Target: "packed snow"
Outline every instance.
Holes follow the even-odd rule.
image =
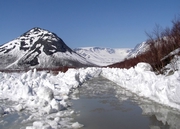
[[[180,110],[180,71],[175,71],[174,74],[168,75],[157,75],[150,70],[152,69],[150,65],[145,63],[140,63],[133,68],[128,69],[110,68],[98,68],[94,67],[75,69],[70,69],[65,73],[60,72],[56,75],[50,72],[45,71],[41,72],[36,71],[36,69],[32,70],[25,73],[0,73],[0,100],[7,100],[15,102],[12,106],[9,107],[4,105],[0,105],[0,117],[2,117],[13,112],[20,112],[25,111],[29,112],[30,116],[22,122],[27,123],[30,121],[33,123],[23,128],[30,129],[37,129],[42,128],[46,129],[69,128],[81,128],[83,123],[79,123],[68,116],[70,116],[75,113],[73,110],[69,109],[69,104],[67,100],[69,99],[71,93],[85,82],[94,77],[102,76],[116,83],[120,86],[134,93],[143,98],[151,100],[163,105],[170,107],[175,110]]]

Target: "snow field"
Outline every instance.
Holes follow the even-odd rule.
[[[93,67],[77,69],[70,69],[65,73],[60,72],[56,75],[49,73],[45,72],[37,72],[36,69],[28,71],[27,73],[0,73],[0,99],[8,99],[16,102],[16,104],[11,107],[6,107],[0,106],[0,117],[6,113],[10,113],[14,111],[21,111],[25,110],[30,112],[30,115],[28,119],[23,121],[24,123],[29,121],[33,121],[33,124],[31,126],[27,126],[26,129],[37,129],[42,128],[46,129],[71,128],[79,128],[84,126],[77,122],[73,122],[73,119],[69,117],[75,112],[69,108],[68,110],[69,105],[67,100],[72,92],[82,84],[86,81],[92,78],[100,76],[100,75],[116,83],[120,86],[126,89],[131,91],[139,96],[147,98],[161,104],[180,110],[180,73],[178,70],[172,75],[167,76],[163,75],[157,75],[150,70],[152,69],[149,64],[140,63],[134,68],[127,69],[109,68],[97,68]]]

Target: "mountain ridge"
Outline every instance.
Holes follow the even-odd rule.
[[[128,58],[134,57],[143,52],[146,51],[146,41],[136,45],[136,47],[132,49],[130,48],[116,48],[94,47],[81,47],[72,49],[65,44],[63,40],[54,33],[39,27],[34,27],[21,35],[15,39],[0,46],[0,69],[14,69],[49,68],[54,68],[67,66],[68,67],[77,67],[100,66],[107,66],[116,63],[121,62]]]
[[[0,69],[17,69],[38,68],[50,68],[66,66],[71,67],[96,66],[95,65],[89,62],[84,58],[76,53],[64,43],[64,41],[56,35],[56,34],[44,29],[38,28],[40,27],[35,27],[24,33],[20,36],[15,39],[0,46]]]
[[[73,49],[75,52],[81,55],[85,58],[91,62],[95,63],[97,65],[101,66],[105,66],[118,62],[123,61],[128,55],[131,50],[130,48],[112,48],[96,47],[79,47],[81,48],[77,48]]]

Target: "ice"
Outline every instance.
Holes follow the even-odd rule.
[[[139,63],[135,66],[135,70],[138,71],[152,71],[152,66],[151,68],[150,64],[145,63],[141,62]]]
[[[79,122],[76,122],[72,124],[72,127],[75,129],[83,127],[83,125],[78,123]]]
[[[0,115],[1,117],[4,113],[4,111],[3,107],[0,106]]]
[[[60,72],[56,75],[44,71],[39,73],[36,69],[23,73],[0,73],[0,98],[3,99],[10,100],[16,102],[10,107],[6,107],[0,106],[0,117],[6,112],[10,113],[15,111],[19,112],[26,111],[30,113],[30,115],[24,122],[32,121],[32,124],[27,126],[26,129],[30,129],[43,128],[47,129],[56,128],[81,128],[82,126],[80,123],[76,122],[69,118],[74,112],[73,110],[68,109],[69,105],[67,101],[72,93],[85,82],[92,78],[102,76],[116,83],[120,86],[143,98],[147,98],[148,99],[175,109],[180,111],[180,71],[176,71],[170,75],[156,75],[152,70],[151,65],[144,63],[140,63],[133,68],[128,69],[110,68],[102,68],[94,67],[75,69],[70,69],[65,73]]]
[[[37,91],[37,95],[38,97],[47,101],[51,101],[54,97],[53,91],[48,87],[39,87]]]
[[[22,104],[19,104],[13,108],[15,108],[15,110],[20,111],[22,111],[24,108]]]
[[[33,123],[33,129],[41,129],[39,128],[46,129],[52,129],[51,126],[46,123],[45,123],[41,121],[37,121]],[[26,127],[26,129],[27,129],[27,128]]]

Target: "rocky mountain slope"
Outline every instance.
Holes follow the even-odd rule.
[[[127,57],[127,58],[136,57],[136,56],[145,52],[148,50],[149,50],[149,44],[147,42],[144,42],[137,44],[129,53]]]
[[[95,65],[89,62],[83,57],[74,52],[74,51],[65,44],[61,38],[60,38],[55,34],[46,30],[39,28],[33,28],[25,33],[19,37],[1,46],[0,47],[0,69],[18,69],[39,68],[52,68],[64,66],[73,67],[91,66],[95,66]]]
[[[119,62],[123,61],[125,58],[129,58],[134,57],[146,51],[149,47],[145,41],[137,45],[134,49],[126,48],[109,48],[91,47],[77,48],[73,50],[66,45],[61,38],[59,38],[56,34],[46,30],[36,27],[26,32],[17,38],[1,46],[0,47],[0,69],[19,69],[42,68],[56,68],[65,66],[70,67],[75,67],[98,66],[105,66],[113,64]]]

